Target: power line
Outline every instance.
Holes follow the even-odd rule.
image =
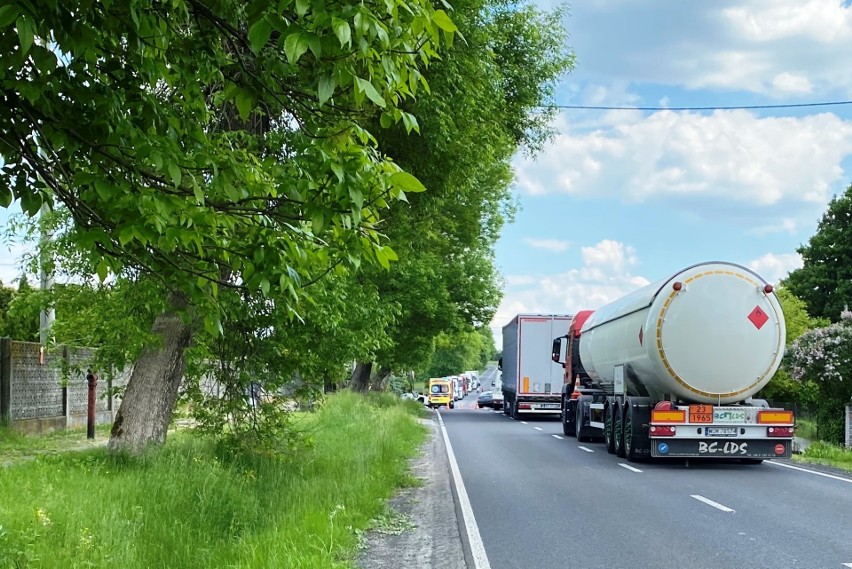
[[[650,111],[661,111],[665,110],[678,111],[732,110],[771,109],[794,108],[819,107],[825,106],[848,105],[852,104],[852,100],[838,101],[794,104],[762,105],[735,105],[729,106],[663,107],[639,107],[617,106],[597,106],[575,105],[554,105],[550,108],[589,110],[627,110]]]

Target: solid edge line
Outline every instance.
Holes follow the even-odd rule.
[[[644,472],[642,470],[634,467],[625,463],[618,463],[619,465],[620,466],[624,468],[633,472],[640,473]]]
[[[727,513],[735,513],[735,510],[727,507],[719,503],[713,501],[700,495],[689,495],[693,498],[697,500],[713,507]]]
[[[767,461],[767,464],[769,464],[800,471],[816,475],[833,479],[849,483],[852,483],[852,479],[820,472],[799,467],[782,463],[771,461]]]
[[[446,447],[451,470],[456,488],[460,507],[462,511],[463,520],[467,534],[474,563],[475,569],[491,569],[478,527],[467,492],[462,479],[460,472],[440,411],[438,411],[437,416]]]

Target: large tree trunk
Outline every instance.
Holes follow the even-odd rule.
[[[178,309],[158,315],[153,326],[153,333],[162,338],[162,346],[146,350],[135,364],[114,423],[107,448],[112,452],[124,451],[139,455],[150,444],[160,444],[164,443],[185,368],[185,350],[192,342],[192,327],[180,317]]]
[[[373,364],[372,362],[358,362],[350,378],[350,388],[355,391],[363,393],[369,391],[371,373]]]
[[[376,375],[373,377],[371,389],[374,391],[383,391],[385,388],[387,379],[390,377],[391,371],[389,368],[384,367],[380,367]]]

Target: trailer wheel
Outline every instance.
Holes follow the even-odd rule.
[[[573,436],[576,434],[573,428],[575,423],[569,422],[568,417],[568,401],[563,397],[562,402],[561,418],[563,434],[566,436]]]
[[[624,434],[624,447],[625,455],[628,461],[635,462],[640,459],[639,455],[636,450],[633,438],[635,434],[634,429],[634,425],[635,419],[633,406],[629,399],[625,411]]]
[[[624,413],[621,406],[617,405],[614,411],[614,439],[615,453],[618,457],[625,458],[624,431]]]
[[[608,403],[605,410],[604,436],[606,449],[609,454],[615,454],[614,431],[613,405]]]

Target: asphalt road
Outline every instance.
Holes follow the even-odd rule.
[[[769,460],[758,466],[720,462],[672,461],[634,464],[607,453],[601,443],[578,443],[575,438],[563,437],[557,418],[532,418],[515,421],[496,411],[475,409],[475,392],[450,411],[441,411],[491,569],[583,568],[634,569],[669,567],[682,569],[755,568],[801,568],[816,569],[852,567],[852,477],[829,477],[794,469]],[[491,384],[483,380],[483,390]]]

